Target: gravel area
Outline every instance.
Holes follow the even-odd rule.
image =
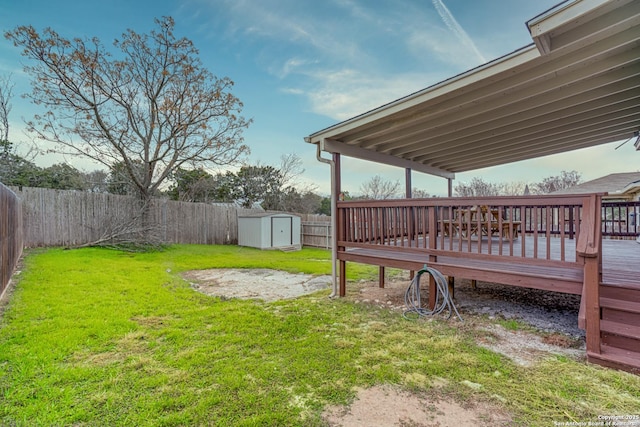
[[[543,332],[558,332],[577,339],[583,339],[586,333],[578,328],[577,321],[580,303],[580,296],[538,290],[483,282],[478,282],[476,288],[472,288],[470,281],[457,279],[455,285],[455,304],[462,315],[466,313],[520,320]],[[213,269],[187,272],[183,276],[191,282],[193,287],[203,293],[230,298],[256,298],[270,301],[295,297],[328,288],[331,281],[329,276],[316,277],[302,274],[291,274],[277,270],[261,269]],[[376,304],[392,309],[404,310],[404,293],[410,282],[407,276],[388,281],[384,289],[379,288],[377,283],[370,282],[347,285],[348,297],[360,302]],[[421,283],[422,290],[427,288]]]
[[[579,328],[577,323],[580,304],[580,296],[490,283],[478,282],[476,289],[472,288],[469,280],[458,280],[455,286],[455,301],[457,308],[463,312],[493,316],[500,316],[506,319],[518,319],[543,332],[558,332],[574,338],[585,338],[585,332]]]
[[[478,282],[474,290],[469,280],[456,279],[454,303],[460,314],[486,315],[490,318],[517,319],[522,321],[543,332],[556,333],[561,333],[576,339],[582,339],[585,335],[584,331],[580,330],[577,323],[580,301],[580,296],[484,282]],[[361,283],[357,285],[358,289],[350,296],[359,302],[377,304],[396,309],[404,309],[404,294],[411,280],[407,277],[392,280],[387,282],[384,289],[379,288],[377,283]],[[422,290],[423,298],[427,298],[425,279],[424,277],[420,285]]]
[[[570,295],[491,283],[479,282],[474,290],[469,280],[456,280],[454,304],[465,322],[471,324],[477,331],[476,340],[478,344],[500,353],[510,358],[519,365],[530,366],[553,354],[560,354],[577,359],[584,359],[584,332],[578,328],[577,322],[580,303],[580,296]],[[396,311],[400,314],[405,310],[404,295],[410,281],[408,277],[387,282],[383,290],[374,282],[360,283],[346,295],[357,303],[370,304]],[[535,331],[517,328],[515,330],[507,329],[498,322],[492,321],[498,319],[517,320],[532,327]],[[423,306],[428,296],[425,285],[421,283]],[[454,313],[451,322],[457,321]]]

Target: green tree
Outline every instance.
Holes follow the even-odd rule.
[[[236,201],[234,197],[235,189],[237,178],[235,174],[231,172],[227,172],[223,174],[216,174],[213,178],[214,196],[213,200],[219,202],[229,203],[233,203]]]
[[[169,197],[173,200],[187,201],[192,202],[208,202],[216,200],[216,184],[213,176],[201,168],[188,170],[180,168],[173,173],[173,184],[168,192]]]
[[[323,197],[319,206],[315,213],[317,214],[321,214],[329,216],[331,215],[331,198],[329,197]]]
[[[109,174],[105,171],[101,169],[97,169],[89,172],[82,173],[86,188],[87,191],[95,193],[104,193],[108,192],[108,184]]]
[[[310,214],[317,213],[321,206],[322,200],[321,196],[310,191],[300,192],[295,187],[289,187],[284,191],[283,191],[281,196],[279,210],[304,214]]]
[[[281,156],[281,167],[258,165],[244,165],[236,172],[229,171],[212,176],[203,169],[179,169],[172,176],[173,184],[167,194],[175,200],[208,202],[233,202],[245,207],[250,207],[260,204],[262,208],[269,210],[278,210],[302,213],[312,213],[319,209],[321,198],[308,188],[299,185],[295,178],[303,172],[300,158],[294,154]]]
[[[85,190],[87,187],[86,182],[82,173],[74,167],[64,163],[59,163],[43,169],[40,175],[40,180],[37,186],[39,187],[66,190]]]
[[[133,183],[130,178],[130,170],[133,174],[140,175],[144,174],[144,168],[141,161],[135,159],[129,167],[123,162],[116,162],[111,166],[107,180],[107,190],[109,193],[121,195],[136,195],[138,189]]]
[[[261,204],[264,209],[278,209],[281,193],[281,176],[280,171],[271,166],[247,166],[241,166],[239,171],[235,174],[231,190],[231,197],[240,205],[247,208],[251,207],[257,203]]]
[[[113,43],[113,49],[108,51],[98,39],[64,38],[48,27],[40,34],[32,26],[20,26],[4,35],[23,50],[23,55],[34,62],[24,70],[33,77],[30,97],[36,104],[44,107],[46,112],[28,123],[28,129],[41,139],[55,143],[57,152],[88,157],[112,169],[117,165],[122,173],[118,178],[126,178],[144,204],[157,192],[174,171],[186,165],[217,164],[221,165],[232,164],[249,151],[243,143],[242,132],[250,123],[241,116],[242,102],[231,93],[232,81],[227,78],[217,78],[201,64],[198,51],[190,40],[174,36],[174,19],[167,17],[156,20],[157,28],[147,35],[128,30]]]
[[[37,166],[32,162],[14,153],[8,141],[1,141],[2,149],[0,152],[0,182],[6,185],[13,186],[18,186],[35,187],[40,186],[42,179],[42,169]]]

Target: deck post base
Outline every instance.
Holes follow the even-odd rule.
[[[339,260],[339,296],[342,297],[346,296],[346,262],[341,260],[340,262]]]
[[[453,276],[448,276],[448,288],[449,294],[453,300],[454,297],[455,299],[455,277]]]

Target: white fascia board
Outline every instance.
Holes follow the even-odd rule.
[[[617,193],[619,194],[623,194],[634,193],[640,190],[640,181],[635,181],[626,185],[623,189],[618,191]]]
[[[528,27],[532,37],[538,37],[543,34],[556,30],[560,27],[569,23],[580,17],[592,12],[597,8],[605,4],[611,0],[574,0],[568,2],[562,3],[527,22]]]
[[[454,179],[456,174],[442,169],[428,166],[420,163],[386,154],[364,149],[328,139],[324,139],[320,144],[322,151],[333,153],[338,153],[346,156],[388,165],[404,168],[408,168],[412,170],[449,179]]]
[[[526,23],[533,39],[541,54],[545,55],[551,52],[552,48],[551,38],[555,35],[563,33],[578,25],[582,25],[581,18],[590,15],[585,21],[593,19],[615,6],[611,0],[573,0],[562,3],[555,7],[532,19]],[[615,0],[620,7],[630,0]]]

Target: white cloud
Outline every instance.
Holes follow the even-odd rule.
[[[305,94],[305,93],[302,89],[290,88],[285,88],[281,90],[283,91],[282,92],[286,94],[297,95],[304,96]]]
[[[417,58],[421,58],[426,66],[432,66],[437,64],[438,68],[450,67],[451,75],[473,68],[487,61],[482,60],[469,49],[460,43],[456,38],[452,38],[449,30],[437,26],[433,26],[428,28],[423,28],[415,27],[406,39],[407,48],[411,54]]]
[[[279,91],[306,97],[310,111],[338,120],[347,119],[400,98],[484,62],[484,58],[468,35],[441,0],[433,0],[433,5],[406,1],[380,2],[373,7],[363,1],[351,0],[335,0],[313,9],[291,0],[268,1],[219,0],[213,2],[216,12],[224,14],[227,27],[251,41],[259,51],[255,57],[270,74],[279,78],[284,87]],[[323,12],[309,13],[320,8]]]
[[[271,69],[271,73],[276,75],[280,78],[283,79],[293,73],[300,73],[305,71],[299,71],[305,67],[314,65],[318,63],[317,61],[295,57],[297,58],[290,58],[283,64],[279,67]]]
[[[371,75],[365,72],[353,69],[344,69],[332,72],[322,71],[314,71],[312,77],[318,84],[312,89],[305,93],[310,102],[312,111],[339,120],[344,120],[378,107],[426,87],[426,82],[434,80],[434,76],[426,74],[409,73],[390,76],[378,75]]]
[[[474,54],[481,64],[487,62],[487,61],[477,48],[472,40],[468,35],[466,31],[462,28],[446,6],[442,0],[431,0],[436,10],[447,27],[469,52]]]

